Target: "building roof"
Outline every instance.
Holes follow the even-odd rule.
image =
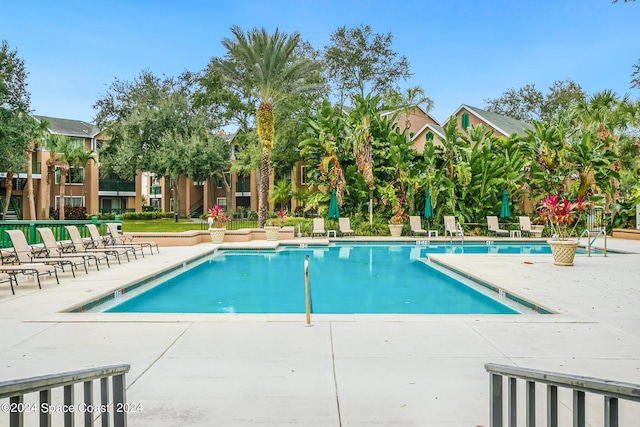
[[[514,133],[525,135],[524,129],[534,130],[533,126],[529,123],[499,114],[487,111],[464,104],[463,104],[454,112],[453,116],[458,114],[460,110],[465,109],[475,115],[480,119],[504,135],[508,136]]]
[[[423,113],[424,116],[432,120],[434,123],[439,124],[439,123],[436,119],[423,109],[419,106],[417,106],[413,107],[419,110],[419,111]],[[382,112],[381,115],[383,118],[386,114],[390,116],[395,113],[402,110],[397,109],[395,110]]]
[[[57,118],[42,116],[33,116],[38,122],[47,121],[49,124],[48,129],[51,134],[56,134],[82,138],[92,138],[99,134],[100,130],[95,125],[82,121]]]
[[[438,136],[443,139],[445,138],[445,131],[443,127],[438,125],[435,125],[427,123],[418,131],[413,135],[412,140],[414,140],[415,141],[417,137],[423,133],[427,129],[433,133],[433,134]]]

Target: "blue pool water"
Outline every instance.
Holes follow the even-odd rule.
[[[276,252],[227,252],[212,258],[106,311],[113,312],[216,313],[303,313],[305,309],[303,263],[306,254],[310,257],[310,279],[313,313],[339,314],[350,313],[443,314],[513,314],[517,311],[422,262],[429,253],[461,252],[461,248],[454,249],[450,244],[421,246],[410,245],[348,244],[328,247],[303,249],[291,248]],[[465,244],[464,253],[543,253],[548,250],[548,245],[481,245]]]

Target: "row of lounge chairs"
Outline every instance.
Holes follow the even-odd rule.
[[[347,217],[341,217],[338,219],[338,223],[339,231],[338,229],[339,236],[343,236],[354,235],[355,233],[350,224],[350,219]],[[323,235],[328,236],[328,230],[326,230],[324,222],[324,218],[314,218],[313,222],[312,237],[318,235]]]
[[[157,242],[134,242],[119,231],[118,224],[107,223],[108,235],[102,236],[95,224],[86,224],[90,237],[84,239],[75,225],[65,226],[71,240],[57,242],[51,228],[36,228],[43,243],[34,245],[29,244],[21,229],[6,230],[14,250],[1,250],[0,283],[9,283],[13,294],[15,294],[14,285],[18,285],[17,274],[32,275],[41,289],[40,277],[46,275],[54,276],[59,284],[57,269],[64,271],[67,267],[75,278],[75,270],[81,266],[88,275],[88,267],[92,261],[98,271],[99,265],[103,260],[110,268],[109,257],[113,257],[120,263],[123,256],[129,261],[131,254],[136,260],[138,251],[144,258],[144,249],[148,248],[152,255],[154,246],[159,253]]]
[[[519,216],[520,232],[533,237],[542,237],[542,229],[532,227],[530,218],[525,216]],[[448,235],[452,237],[459,236],[462,231],[454,216],[444,216],[445,237]],[[487,232],[494,233],[497,237],[510,235],[510,231],[500,227],[497,216],[487,216]],[[410,216],[409,219],[410,230],[413,235],[427,235],[429,231],[422,228],[421,217],[417,216]],[[325,227],[324,218],[315,218],[313,221],[312,237],[317,235],[328,236],[328,231]],[[339,218],[338,223],[339,228],[338,232],[340,236],[350,235],[354,235],[354,231],[351,228],[349,218]]]

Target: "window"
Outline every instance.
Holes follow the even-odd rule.
[[[64,203],[65,207],[80,207],[84,206],[84,196],[65,196],[64,199]],[[59,209],[60,207],[60,197],[56,195],[55,200],[55,209]]]
[[[307,167],[308,166],[305,165],[301,166],[301,175],[300,179],[301,185],[307,185]]]
[[[426,141],[433,141],[434,137],[434,134],[433,133],[429,131],[426,135]]]
[[[216,204],[220,206],[226,213],[227,209],[227,201],[226,197],[220,197],[216,198]]]
[[[281,173],[280,180],[286,180],[287,182],[291,182],[292,174],[291,175],[291,170],[287,170]]]
[[[469,125],[469,114],[467,113],[463,113],[461,117],[461,125],[462,129],[466,129]]]
[[[80,167],[70,167],[67,173],[66,184],[74,185],[80,185],[84,184],[84,180],[85,176],[84,172],[84,168]],[[56,166],[55,173],[55,184],[60,184],[61,173],[60,172],[60,168]]]

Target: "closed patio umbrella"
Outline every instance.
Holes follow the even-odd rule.
[[[424,212],[424,216],[427,222],[428,228],[428,235],[430,235],[430,222],[429,220],[434,217],[434,213],[431,201],[430,189],[428,187],[426,190],[425,208]]]
[[[328,213],[328,218],[333,219],[338,219],[340,215],[339,210],[336,191],[337,190],[333,189],[330,201]]]
[[[511,213],[509,205],[508,193],[506,189],[504,189],[502,193],[502,198],[500,214],[499,215],[501,219],[505,219],[510,217]]]

